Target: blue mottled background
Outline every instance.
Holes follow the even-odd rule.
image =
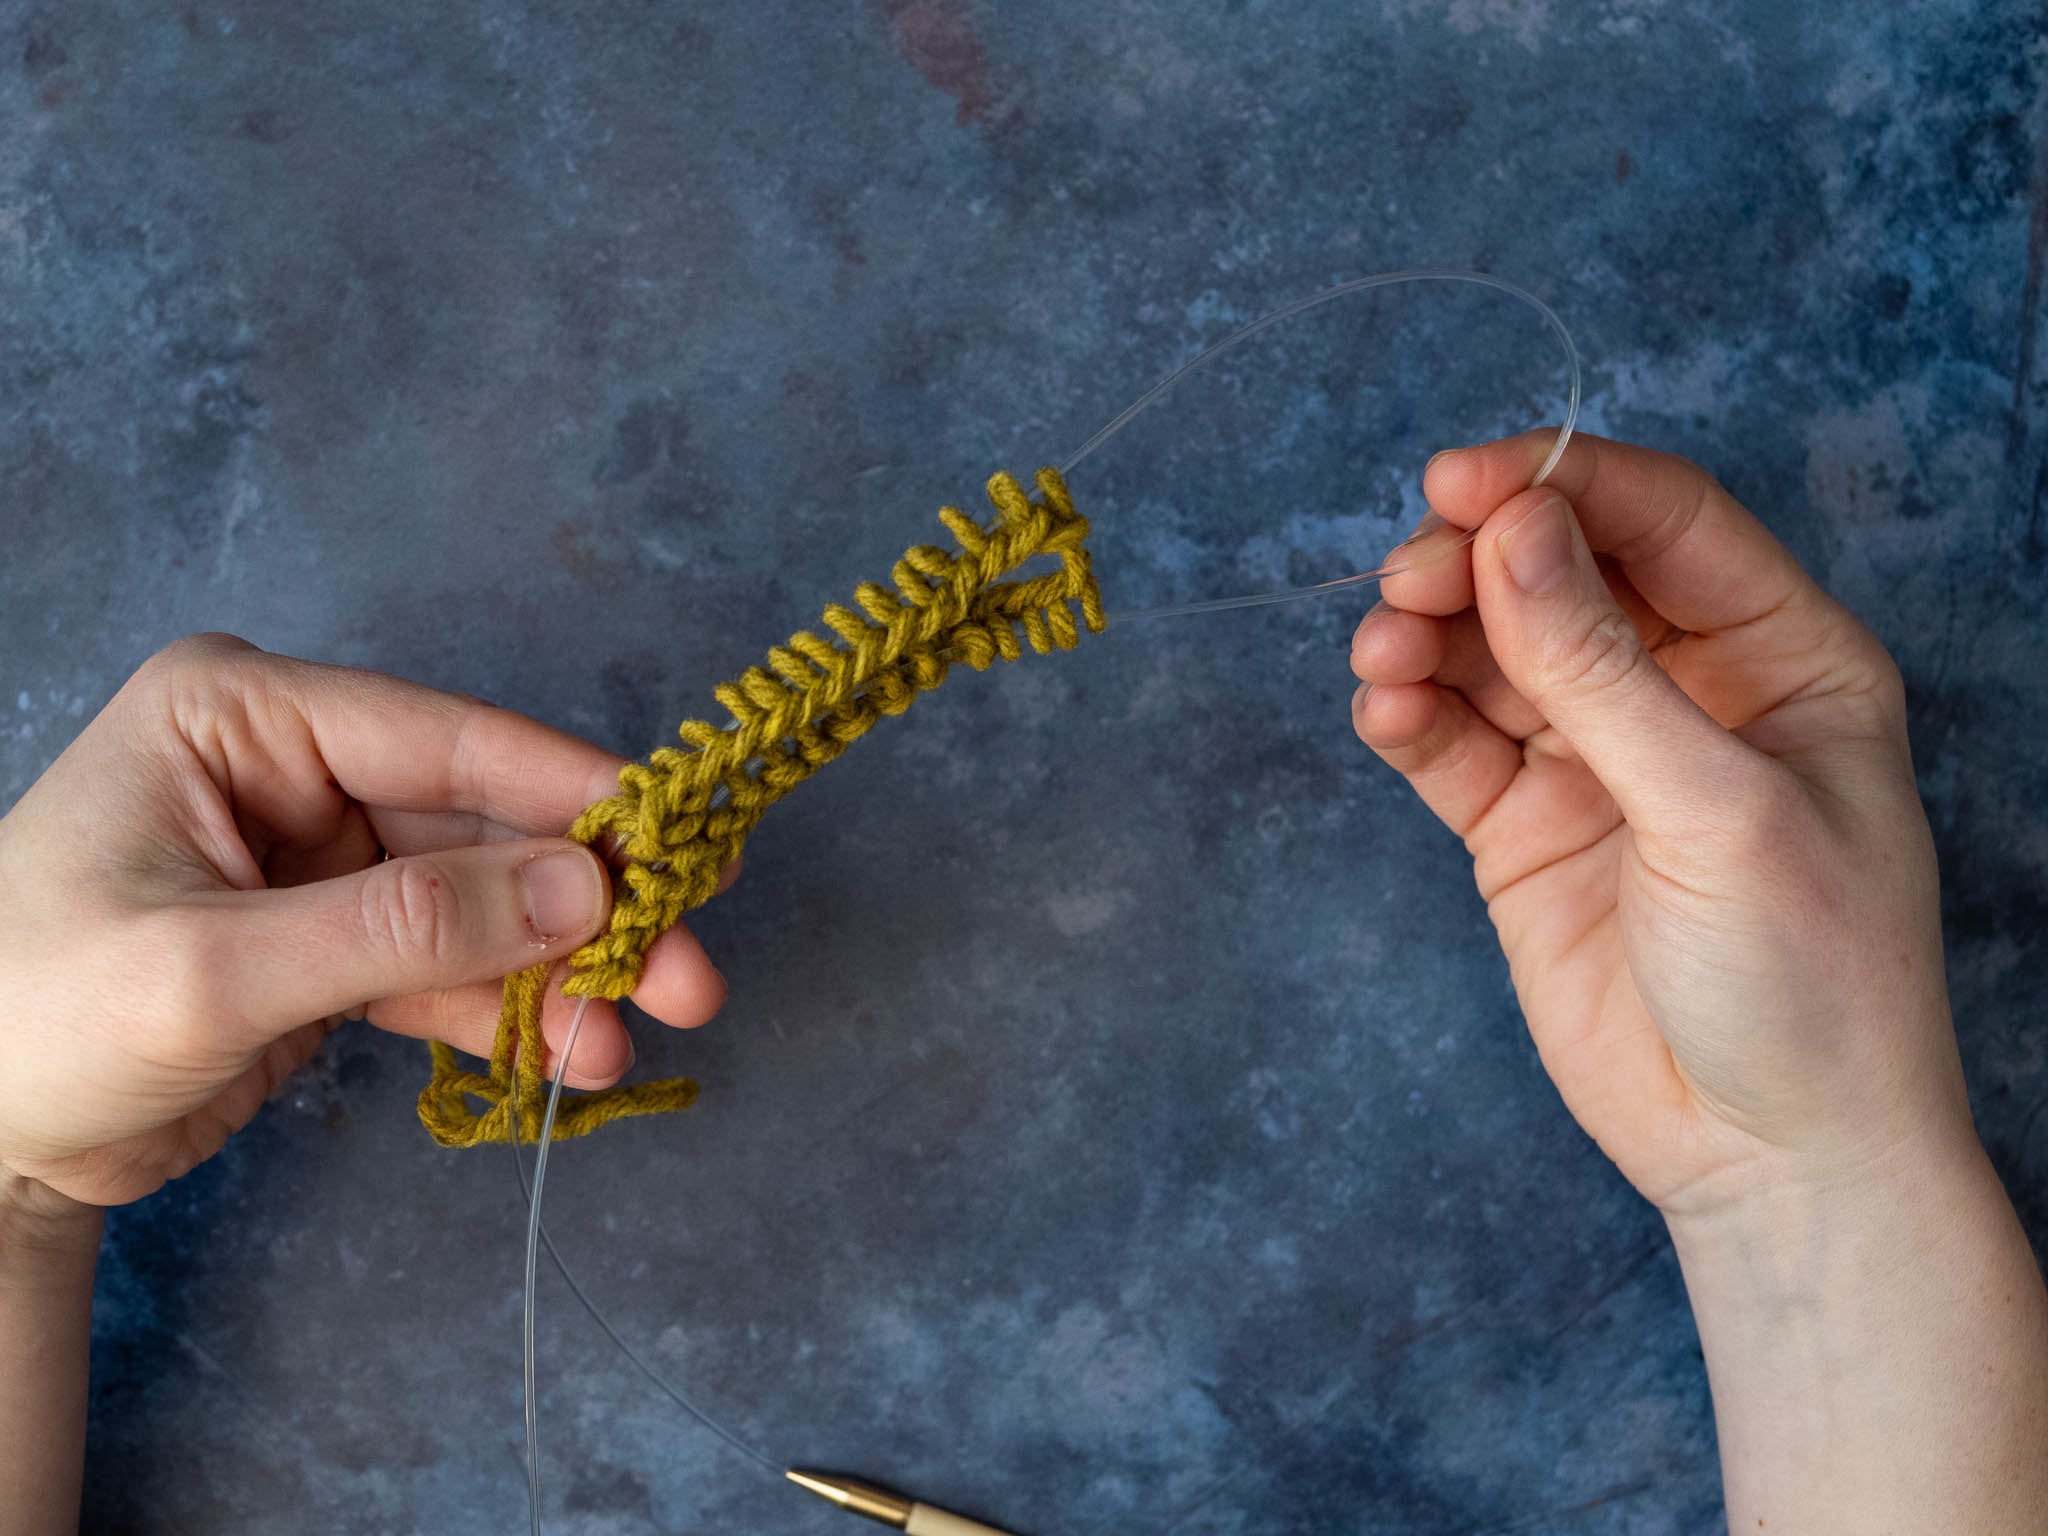
[[[1588,360],[1589,424],[1700,458],[1883,634],[1907,674],[1920,776],[1942,851],[1957,1017],[1982,1129],[2038,1243],[2048,1238],[2048,1036],[2043,1033],[2048,404],[2039,345],[2048,209],[2048,35],[2038,5],[1510,0],[609,3],[10,2],[0,6],[0,799],[11,802],[145,655],[199,627],[483,694],[634,753],[654,745],[723,678],[927,531],[934,506],[1068,449],[1152,378],[1271,303],[1351,274],[1426,262],[1481,266],[1537,287],[1572,323]],[[1133,625],[1066,657],[957,680],[779,810],[699,929],[733,987],[724,1018],[687,1038],[642,1032],[642,1068],[698,1075],[701,1107],[564,1149],[550,1225],[623,1331],[773,1455],[861,1472],[1041,1536],[1144,1532],[1708,1533],[1721,1524],[1707,1388],[1662,1227],[1563,1114],[1533,1057],[1456,847],[1350,736],[1345,640],[1360,603],[1338,600],[1202,622]],[[355,1031],[204,1170],[110,1222],[98,1302],[88,1530],[150,1533],[484,1531],[519,1527],[518,1198],[506,1153],[437,1151],[412,1120],[419,1048]],[[1314,579],[1367,565],[1404,529],[1427,450],[1556,417],[1561,375],[1540,329],[1498,300],[1414,292],[1275,333],[1076,475],[1119,602]],[[760,1475],[650,1393],[549,1278],[540,1333],[551,1531],[842,1532],[845,1519]]]

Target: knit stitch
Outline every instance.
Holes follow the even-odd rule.
[[[1044,468],[1036,475],[1037,501],[1006,472],[991,477],[986,490],[997,519],[985,528],[952,506],[938,513],[958,551],[920,545],[908,550],[891,571],[895,591],[868,581],[855,589],[856,609],[833,603],[822,616],[831,639],[803,630],[714,695],[733,718],[723,729],[695,719],[680,726],[683,749],[664,748],[621,770],[619,792],[586,808],[568,834],[621,860],[608,930],[573,954],[566,993],[617,1000],[634,989],[654,938],[708,899],[766,810],[887,716],[904,713],[921,693],[940,686],[955,661],[983,671],[995,661],[1073,648],[1080,636],[1070,604],[1077,601],[1089,632],[1101,632],[1106,620],[1084,542],[1088,532],[1056,470]],[[432,1043],[433,1077],[419,1098],[419,1117],[437,1141],[450,1147],[508,1140],[514,1113],[520,1140],[537,1140],[547,1092],[539,1017],[550,967],[541,964],[507,978],[488,1074],[464,1071],[447,1045]],[[620,1117],[684,1110],[697,1096],[694,1081],[674,1079],[615,1087],[564,1099],[552,1133],[558,1138],[582,1135]],[[1056,557],[1059,569],[1019,580],[1002,580],[1039,555]]]

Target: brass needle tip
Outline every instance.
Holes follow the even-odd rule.
[[[785,1473],[788,1480],[828,1500],[841,1509],[899,1529],[906,1527],[913,1509],[912,1501],[856,1480],[791,1469]]]
[[[802,1471],[791,1469],[786,1472],[787,1479],[802,1487],[836,1503],[844,1503],[845,1494],[833,1481]]]

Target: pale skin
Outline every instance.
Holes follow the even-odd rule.
[[[1424,481],[1436,517],[1353,640],[1357,731],[1467,844],[1542,1060],[1576,1118],[1668,1221],[1709,1363],[1731,1529],[1814,1533],[2048,1533],[2048,1289],[1970,1123],[1943,980],[1932,845],[1913,785],[1897,671],[1869,632],[1816,587],[1765,529],[1691,464],[1623,445],[1578,439],[1544,490],[1523,491],[1551,440],[1544,432],[1438,457]],[[603,924],[606,887],[594,858],[551,836],[612,783],[618,759],[527,719],[395,680],[275,658],[218,637],[182,643],[148,664],[0,824],[0,963],[13,1003],[0,1035],[0,1536],[75,1529],[92,1272],[103,1207],[142,1197],[213,1153],[344,1014],[367,1000],[371,1024],[483,1051],[495,1026],[497,976],[543,957],[560,959]],[[635,1000],[669,1025],[701,1024],[723,1000],[723,982],[681,928],[658,944]],[[623,1074],[632,1050],[614,1009],[588,1016],[568,1081],[597,1087]],[[552,853],[557,903],[539,903],[520,873]],[[544,1031],[560,1041],[568,1012],[555,998]]]
[[[495,1031],[500,976],[543,959],[560,960],[604,926],[610,887],[594,854],[558,836],[583,806],[616,788],[619,757],[515,714],[390,678],[267,655],[228,636],[182,640],[148,662],[0,823],[0,969],[11,995],[0,1029],[0,1536],[71,1532],[77,1525],[93,1264],[104,1208],[144,1197],[215,1153],[346,1014],[364,1013],[374,1026],[486,1054]],[[725,984],[692,935],[677,926],[653,945],[635,1001],[667,1025],[698,1026],[722,1005]],[[612,1003],[591,1004],[566,1075],[571,1086],[605,1087],[630,1067],[633,1047]],[[569,1022],[569,1003],[554,992],[542,1016],[551,1073]]]
[[[1525,490],[1552,442],[1544,432],[1433,459],[1424,480],[1435,521],[1354,636],[1355,728],[1466,844],[1541,1058],[1574,1116],[1668,1221],[1709,1365],[1731,1530],[2008,1536],[2048,1531],[2048,1293],[2016,1216],[1973,1131],[1945,991],[1933,848],[1911,770],[1899,673],[1873,636],[1811,580],[1760,523],[1693,464],[1622,444],[1576,439],[1544,489]],[[1467,528],[1479,531],[1469,549],[1443,552]]]

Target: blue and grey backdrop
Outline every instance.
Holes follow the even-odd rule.
[[[2048,413],[2041,317],[2048,209],[2041,10],[2015,0],[1836,6],[1537,0],[617,3],[15,0],[0,32],[1,794],[10,804],[147,653],[202,627],[484,695],[637,755],[709,705],[709,689],[888,561],[993,470],[1054,459],[1162,372],[1271,304],[1352,274],[1426,263],[1479,266],[1534,286],[1570,320],[1587,355],[1590,426],[1696,456],[1765,517],[1887,640],[1908,677],[1918,769],[1941,849],[1956,1012],[1981,1127],[2037,1241],[2048,1239],[2048,1037],[2043,1030]],[[1142,1532],[1707,1533],[1721,1527],[1709,1394],[1663,1229],[1564,1114],[1534,1059],[1458,849],[1351,737],[1345,645],[1362,597],[1230,617],[1128,625],[1070,655],[952,681],[773,814],[739,885],[695,925],[732,983],[725,1016],[689,1037],[641,1029],[641,1070],[698,1075],[700,1107],[564,1148],[550,1224],[596,1298],[661,1367],[778,1458],[858,1472],[1039,1536]],[[150,1533],[483,1531],[519,1527],[518,1200],[504,1149],[438,1151],[413,1121],[421,1048],[353,1030],[211,1165],[109,1223],[97,1305],[88,1530]],[[1076,473],[1115,602],[1305,582],[1370,565],[1413,516],[1427,450],[1557,418],[1562,373],[1541,327],[1498,299],[1407,291],[1274,333]],[[549,1277],[541,1333],[547,1525],[556,1532],[844,1532],[846,1518],[761,1475],[650,1393]]]

